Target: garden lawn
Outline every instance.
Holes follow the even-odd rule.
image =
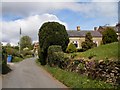
[[[76,54],[76,58],[83,57],[87,58],[91,56],[95,56],[93,57],[97,60],[103,59],[104,60],[108,58],[108,59],[117,60],[118,60],[118,56],[120,59],[120,52],[119,54],[120,50],[120,42],[118,43],[119,42],[116,42],[108,44],[104,45],[101,45],[98,47],[93,48],[88,50],[89,51],[81,52],[73,53]]]

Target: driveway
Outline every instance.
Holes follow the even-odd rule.
[[[12,64],[10,65],[12,69],[12,71],[6,75],[3,76],[2,81],[2,88],[68,88],[50,75],[50,74],[40,67],[36,65],[35,58],[30,58],[28,59],[21,61],[23,62]]]

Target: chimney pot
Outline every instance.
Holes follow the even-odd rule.
[[[97,27],[94,27],[94,31],[97,31]]]
[[[77,26],[77,31],[80,31],[80,26]]]

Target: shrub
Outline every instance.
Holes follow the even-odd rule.
[[[64,25],[60,24],[57,22],[47,22],[43,24],[39,30],[39,41],[40,43],[39,44],[42,51],[41,52],[43,56],[41,56],[42,57],[44,58],[41,60],[41,64],[44,64],[42,63],[46,64],[46,57],[43,57],[46,56],[47,56],[47,51],[49,46],[54,45],[60,45],[61,46],[63,51],[65,51],[67,46],[69,42],[69,38],[66,30]]]
[[[23,56],[26,57],[27,55],[31,55],[32,57],[33,52],[27,50],[23,50],[25,51],[22,51]]]
[[[90,32],[86,33],[86,34],[84,43],[83,41],[81,45],[83,50],[84,51],[85,51],[94,47],[97,46],[94,42],[93,44],[92,36]]]
[[[56,65],[58,58],[58,57],[61,58],[57,55],[59,54],[54,52],[62,52],[61,46],[53,45],[51,46],[49,46],[48,51],[48,55],[47,60],[48,58],[48,64],[51,66]],[[61,56],[61,55],[60,54],[60,56]]]
[[[6,48],[6,51],[8,55],[12,55],[13,58],[15,56],[23,58],[19,53],[19,51],[13,48],[9,47],[10,48]]]
[[[106,29],[102,34],[102,38],[103,44],[111,43],[114,42],[118,41],[116,32],[112,29],[114,28],[107,27]]]
[[[51,46],[49,46],[48,51],[48,55],[47,60],[48,58],[48,64],[51,66],[57,66],[61,68],[64,68],[64,54],[61,48],[61,46],[53,45]]]
[[[51,45],[53,46],[49,46],[48,50],[50,51],[48,52],[62,52],[62,50],[61,46],[57,45]]]
[[[76,46],[72,43],[70,43],[67,48],[66,51],[68,53],[72,53],[77,51]]]

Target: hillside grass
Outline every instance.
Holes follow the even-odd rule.
[[[109,59],[115,60],[119,60],[120,58],[120,42],[118,43],[119,42],[115,42],[113,43],[108,44],[104,45],[101,45],[97,47],[90,49],[84,52],[80,52],[74,53],[72,54],[76,54],[76,58],[82,58],[80,57],[88,58],[90,56],[94,56],[94,59],[98,60],[103,59],[104,60],[108,58]]]

